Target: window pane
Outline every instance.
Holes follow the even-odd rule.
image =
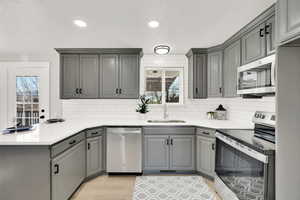
[[[38,90],[39,78],[35,76],[17,76],[16,79],[16,108],[17,124],[20,126],[27,126],[39,123],[39,92]]]
[[[162,102],[162,71],[158,70],[146,70],[146,88],[145,95],[150,99],[150,103],[153,104],[161,104]]]
[[[180,87],[179,82],[180,72],[178,71],[166,71],[165,73],[166,81],[165,79],[166,97],[166,102],[169,103],[179,103],[180,93]]]

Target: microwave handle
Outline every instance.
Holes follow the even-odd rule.
[[[271,67],[271,85],[274,86],[276,85],[276,66],[275,62],[272,62]]]

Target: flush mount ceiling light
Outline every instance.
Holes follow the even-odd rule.
[[[165,55],[169,53],[170,51],[170,47],[166,45],[157,45],[159,46],[155,46],[154,49],[154,53],[158,54],[159,55]]]
[[[73,20],[74,25],[79,26],[77,27],[83,28],[87,27],[87,23],[85,21],[81,20]]]
[[[151,28],[158,28],[159,26],[159,22],[154,20],[153,20],[149,22],[148,21],[148,26]]]

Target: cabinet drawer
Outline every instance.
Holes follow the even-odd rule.
[[[178,134],[182,135],[187,134],[195,134],[195,128],[193,127],[144,127],[143,132],[144,130],[144,134],[149,134],[153,135],[160,134],[167,134],[169,135],[176,134],[174,135]]]
[[[88,130],[86,132],[86,137],[88,138],[102,135],[104,132],[104,128],[96,128]]]
[[[67,149],[77,144],[81,141],[85,139],[85,133],[83,132],[81,132],[77,134],[68,138],[63,141],[56,144],[51,147],[51,156],[52,158],[58,155]]]
[[[209,137],[215,137],[215,130],[213,129],[199,128],[196,129],[196,134],[199,135]]]

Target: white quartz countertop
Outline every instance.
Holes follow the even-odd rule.
[[[61,123],[48,124],[44,123],[39,125],[32,131],[20,132],[12,134],[4,134],[0,133],[0,145],[52,145],[85,129],[90,128],[101,126],[194,126],[210,128],[215,129],[252,129],[254,124],[242,122],[227,120],[222,121],[218,120],[186,120],[185,119],[186,123],[148,123],[147,120],[135,119],[137,120],[131,119],[82,119],[84,120],[77,119],[67,120]]]

